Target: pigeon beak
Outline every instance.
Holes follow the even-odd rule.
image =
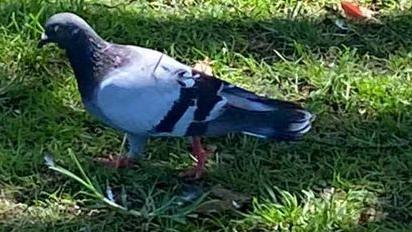
[[[50,41],[48,37],[45,33],[42,33],[41,38],[38,44],[38,48],[42,48],[45,44],[49,43]]]

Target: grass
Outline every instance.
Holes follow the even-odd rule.
[[[1,0],[0,8],[0,231],[336,231],[412,231],[412,209],[412,29],[411,3],[407,1],[382,1],[379,18],[384,24],[350,23],[348,32],[339,29],[324,8],[339,1],[304,1],[290,0],[274,1],[218,0],[132,1],[129,5],[122,1],[63,0],[58,1]],[[188,184],[177,177],[178,171],[191,165],[186,139],[151,139],[146,152],[146,157],[134,170],[110,170],[91,162],[92,157],[121,151],[122,135],[104,126],[84,112],[72,73],[63,52],[54,47],[39,51],[36,46],[44,22],[53,12],[72,11],[86,18],[104,38],[115,42],[142,45],[160,50],[190,65],[207,57],[211,59],[214,72],[220,77],[262,94],[299,102],[318,115],[314,128],[304,141],[293,143],[276,143],[239,135],[207,139],[207,143],[218,146],[217,154],[210,161],[207,175],[203,181]],[[116,202],[140,213],[135,214],[110,207],[76,180],[48,169],[42,157],[48,153],[52,154],[57,164],[83,177],[72,157],[77,157],[85,174],[98,193],[107,197],[106,190],[109,185]],[[234,210],[230,202],[242,196],[253,199]],[[199,192],[195,201],[184,201],[189,195]]]

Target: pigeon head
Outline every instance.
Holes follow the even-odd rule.
[[[45,27],[45,31],[42,35],[41,39],[38,46],[41,47],[49,43],[56,43],[59,47],[64,49],[77,48],[79,47],[80,43],[84,43],[86,41],[91,39],[96,41],[101,40],[95,31],[80,17],[72,13],[59,13],[50,17],[46,22]]]

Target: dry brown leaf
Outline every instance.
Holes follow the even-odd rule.
[[[221,200],[211,200],[201,204],[195,211],[196,213],[203,214],[220,213],[225,211],[232,210],[234,209],[233,205],[229,202]]]
[[[224,188],[220,185],[215,185],[211,190],[211,194],[222,199],[226,201],[232,202],[233,201],[237,202],[239,204],[243,204],[251,199],[251,197],[241,193],[235,192],[231,190]]]
[[[359,21],[371,21],[378,22],[380,21],[372,16],[376,14],[377,13],[373,11],[354,2],[348,1],[341,1],[341,8],[343,12],[344,17],[350,20]]]
[[[365,224],[371,222],[379,221],[382,220],[387,217],[387,213],[384,212],[380,210],[379,210],[372,207],[365,209],[360,215],[358,221],[359,224]]]
[[[193,69],[198,70],[196,71],[202,72],[208,75],[213,75],[213,71],[211,66],[212,62],[209,58],[206,58],[202,61],[198,61],[193,67]]]
[[[231,190],[227,189],[220,185],[216,185],[211,188],[210,192],[212,197],[216,197],[220,199],[214,199],[203,203],[196,209],[196,213],[202,214],[219,213],[226,211],[242,209],[245,205],[251,201],[251,197],[241,193],[235,192]]]

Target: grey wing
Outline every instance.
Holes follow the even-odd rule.
[[[261,97],[249,91],[239,88],[219,79],[194,70],[168,56],[153,50],[141,48],[135,48],[140,57],[140,61],[122,69],[119,69],[103,82],[99,89],[98,98],[99,107],[103,114],[116,126],[135,133],[145,133],[155,136],[211,136],[225,134],[231,132],[241,132],[263,137],[279,138],[277,137],[289,138],[296,137],[310,129],[310,114],[303,110],[295,104]]]

